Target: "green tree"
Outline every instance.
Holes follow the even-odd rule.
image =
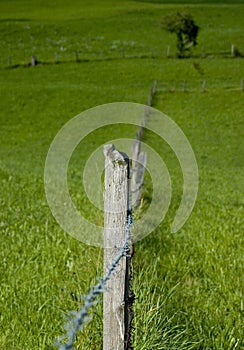
[[[197,45],[197,41],[196,41],[199,30],[199,26],[195,24],[194,20],[190,14],[185,12],[178,12],[178,13],[166,16],[161,19],[161,28],[177,35],[177,48],[178,52],[177,54],[180,58],[184,57],[188,54],[191,47]]]

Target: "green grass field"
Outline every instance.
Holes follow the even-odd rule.
[[[64,315],[80,306],[81,298],[102,273],[103,250],[76,241],[61,229],[52,216],[45,197],[43,178],[45,160],[51,142],[61,127],[74,116],[87,109],[101,104],[120,101],[145,103],[154,78],[158,80],[158,89],[152,105],[167,114],[181,127],[193,147],[199,167],[199,192],[197,202],[190,218],[178,233],[170,234],[170,226],[181,198],[182,176],[180,167],[171,150],[152,133],[146,132],[144,138],[165,160],[172,178],[173,188],[173,199],[165,220],[153,233],[136,245],[133,261],[134,279],[133,287],[136,295],[133,340],[134,350],[190,350],[244,350],[243,333],[243,224],[244,204],[243,153],[244,145],[243,92],[240,88],[240,82],[244,77],[243,57],[231,58],[232,43],[244,54],[243,37],[244,1],[192,1],[186,5],[179,1],[87,1],[67,3],[62,0],[53,2],[21,0],[1,1],[0,3],[0,118],[1,122],[0,175],[1,189],[0,206],[1,248],[0,281],[0,347],[5,350],[20,350],[55,349],[54,340],[63,333]],[[70,163],[69,182],[72,198],[93,220],[97,213],[80,190],[83,165],[91,152],[108,139],[119,137],[133,137],[135,131],[128,127],[119,130],[115,127],[98,130],[84,140],[80,149],[80,166],[75,159]],[[160,31],[158,24],[161,16],[186,8],[201,27],[198,43],[191,59],[175,59],[175,36]],[[93,318],[84,331],[79,333],[75,348],[89,350],[102,349],[102,305],[98,304],[93,311]],[[150,180],[144,186],[145,201],[151,201]],[[27,66],[33,53],[41,63],[34,67]],[[172,58],[166,59],[166,49],[170,45]],[[182,80],[187,81],[186,92],[182,91]],[[202,80],[206,80],[206,92],[201,89]],[[206,57],[201,57],[201,46],[205,47]],[[79,52],[80,62],[76,62],[75,50]],[[60,63],[55,63],[56,52]]]

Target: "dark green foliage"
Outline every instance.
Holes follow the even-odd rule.
[[[177,48],[178,52],[177,53],[178,57],[185,57],[191,47],[197,45],[197,41],[196,41],[199,30],[199,26],[195,24],[194,20],[190,14],[186,12],[178,12],[178,13],[166,16],[162,18],[161,23],[161,28],[177,35]]]

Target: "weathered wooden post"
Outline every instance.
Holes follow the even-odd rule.
[[[147,105],[150,106],[151,106],[152,102],[153,88],[151,88],[148,96]]]
[[[201,56],[203,59],[206,55],[205,52],[205,48],[203,45],[201,48]]]
[[[170,56],[170,46],[167,46],[167,52],[166,55],[168,59]]]
[[[141,200],[142,186],[143,188],[145,170],[146,168],[147,156],[145,152],[141,152],[141,144],[140,140],[136,139],[135,138],[132,148],[132,169],[131,190],[131,201],[133,206],[135,207],[139,205]]]
[[[143,135],[144,129],[148,115],[149,115],[149,106],[147,105],[144,110],[143,113],[141,121],[141,123],[140,127],[139,127],[137,132],[136,137],[137,140],[141,140]],[[148,101],[147,102],[148,104]]]
[[[154,80],[152,92],[154,96],[155,92],[156,94],[157,84],[157,80]]]
[[[206,90],[206,80],[204,80],[206,79],[202,80],[202,92],[205,92]]]
[[[31,58],[31,66],[36,66],[38,62],[37,63],[37,59],[35,55],[32,55]]]
[[[59,63],[59,56],[57,52],[55,52],[54,55],[54,61],[56,64]]]
[[[241,91],[244,91],[244,79],[241,79],[241,81],[240,85]]]
[[[125,243],[126,233],[126,224],[129,207],[129,160],[127,155],[116,150],[113,144],[104,145],[105,165],[105,170],[104,209],[104,275],[106,275],[109,267],[118,254],[119,249],[123,247]],[[128,332],[128,316],[125,310],[125,294],[126,296],[125,286],[129,284],[125,282],[126,274],[126,257],[122,257],[116,270],[111,277],[107,284],[103,299],[103,350],[125,350],[126,335]]]

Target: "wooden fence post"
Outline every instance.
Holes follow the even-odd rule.
[[[76,49],[75,52],[75,60],[76,62],[80,62],[79,55],[79,53]]]
[[[241,91],[244,91],[244,79],[241,79],[241,81],[240,85]]]
[[[206,80],[204,80],[206,79],[202,80],[202,92],[205,92],[206,90]]]
[[[154,80],[152,92],[154,96],[155,92],[156,94],[157,84],[157,80]]]
[[[183,80],[182,87],[183,92],[186,92],[186,80]]]
[[[126,223],[129,206],[129,161],[128,156],[123,153],[118,152],[112,144],[104,145],[105,165],[105,170],[104,209],[104,275],[108,273],[108,268],[118,254],[118,249],[123,247],[125,241]],[[125,283],[126,273],[126,257],[123,257],[120,261],[116,270],[111,277],[107,284],[103,299],[103,350],[124,350],[128,324],[129,324],[125,310],[125,286],[129,283]]]
[[[153,88],[151,88],[148,96],[147,105],[150,106],[151,106],[152,102]]]
[[[37,63],[37,59],[35,55],[32,55],[31,58],[31,66],[36,66],[38,62]]]
[[[206,55],[205,52],[205,48],[203,45],[201,48],[201,56],[203,59]]]
[[[167,52],[166,55],[168,59],[170,56],[170,46],[167,46]]]
[[[139,205],[141,200],[142,187],[144,182],[144,176],[146,167],[147,157],[146,153],[145,152],[141,152],[141,141],[137,139],[135,139],[132,148],[132,170],[131,191],[131,197],[132,205],[135,207]]]
[[[54,62],[57,64],[59,61],[59,56],[57,52],[55,52],[54,55]]]

